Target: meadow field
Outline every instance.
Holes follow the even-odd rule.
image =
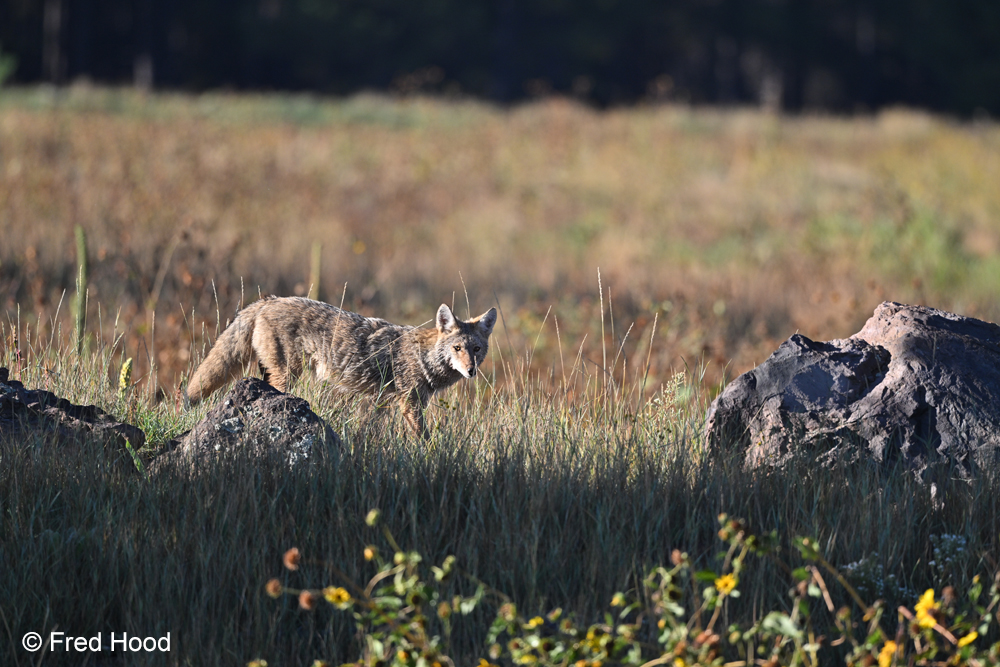
[[[700,569],[720,569],[719,513],[742,517],[757,533],[776,531],[782,562],[801,566],[792,538],[809,535],[869,602],[911,605],[925,589],[952,586],[960,595],[1000,570],[1000,484],[995,474],[930,489],[911,474],[872,463],[818,470],[807,456],[781,470],[746,471],[738,452],[706,451],[700,436],[705,410],[722,382],[758,364],[795,331],[822,340],[854,334],[883,299],[919,303],[995,321],[1000,317],[1000,125],[966,124],[903,109],[855,118],[778,116],[753,110],[654,106],[596,111],[558,98],[506,109],[464,100],[362,96],[341,100],[288,96],[138,94],[124,89],[0,89],[0,364],[24,384],[101,407],[145,430],[148,457],[203,416],[209,405],[184,412],[177,390],[239,306],[264,294],[306,294],[312,285],[326,301],[402,323],[425,324],[443,301],[463,316],[497,306],[501,313],[482,376],[443,395],[427,412],[436,433],[426,444],[407,437],[399,416],[303,382],[296,388],[345,440],[323,465],[289,473],[237,459],[196,474],[144,478],[120,452],[63,450],[50,438],[0,439],[0,570],[0,661],[25,666],[40,660],[20,647],[24,632],[173,634],[169,655],[44,655],[44,664],[238,665],[262,657],[272,666],[355,660],[358,650],[350,616],[334,610],[301,611],[293,597],[269,598],[263,585],[274,576],[292,589],[337,584],[331,564],[359,583],[375,573],[362,554],[368,543],[391,549],[363,519],[375,507],[400,545],[437,564],[452,553],[466,575],[449,582],[449,596],[481,580],[516,601],[526,619],[560,606],[584,624],[600,619],[618,590],[641,596],[643,574],[683,549]],[[720,623],[752,625],[772,610],[792,610],[795,580],[772,559],[748,564]],[[455,620],[448,648],[458,665],[477,665],[500,598],[488,598],[471,615]],[[74,338],[79,228],[84,232],[88,264],[80,348]],[[296,572],[282,570],[282,554],[293,545],[309,560]],[[119,369],[127,357],[136,363],[130,387],[119,389]],[[830,588],[836,607],[854,604],[843,590]],[[824,649],[840,662],[847,646]],[[834,622],[820,605],[816,622]],[[980,641],[999,639],[993,625]]]
[[[117,320],[141,378],[155,365],[158,384],[170,394],[219,327],[257,293],[306,294],[314,245],[320,248],[319,295],[360,312],[410,324],[428,322],[441,301],[465,306],[465,290],[476,314],[498,304],[504,314],[499,340],[520,356],[530,349],[540,372],[552,370],[560,351],[600,364],[598,350],[621,347],[635,370],[659,319],[650,359],[653,388],[677,371],[705,365],[710,383],[752,368],[794,331],[822,340],[853,334],[883,299],[929,305],[991,320],[998,319],[1000,221],[1000,127],[993,123],[961,124],[903,109],[860,118],[781,117],[754,111],[655,106],[599,112],[558,99],[503,110],[473,102],[363,96],[335,101],[305,97],[224,95],[141,95],[119,90],[4,90],[0,95],[0,302],[10,321],[29,323],[44,335],[71,316],[63,292],[73,293],[76,270],[75,225],[87,233],[89,268],[88,331],[108,333]],[[600,341],[602,280],[606,326]]]

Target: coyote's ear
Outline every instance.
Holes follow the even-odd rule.
[[[481,316],[478,321],[480,327],[486,337],[490,334],[496,322],[497,312],[495,308],[492,308]]]
[[[456,322],[453,312],[446,304],[442,304],[437,311],[436,320],[436,325],[438,330],[444,333],[449,332],[455,328]]]

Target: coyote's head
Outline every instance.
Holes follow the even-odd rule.
[[[465,321],[456,319],[451,309],[443,303],[437,312],[436,319],[436,326],[439,333],[437,345],[445,353],[448,364],[466,378],[472,378],[476,376],[479,365],[485,358],[488,348],[488,340],[496,321],[496,309],[492,308],[481,316]]]

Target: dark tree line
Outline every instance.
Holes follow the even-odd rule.
[[[957,113],[1000,112],[1000,1],[989,0],[0,0],[0,48],[16,56],[15,82],[69,82],[84,76],[92,81],[195,90],[220,87],[265,90],[307,90],[339,94],[364,89],[454,91],[506,101],[552,92],[574,95],[602,105],[653,97],[711,103],[757,103],[795,110],[814,108],[849,110],[904,104]]]

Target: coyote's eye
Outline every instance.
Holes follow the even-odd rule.
[[[455,351],[461,351],[461,345],[455,345],[454,348]]]
[[[475,346],[474,348],[474,352],[479,352],[481,349],[481,347],[479,346]]]

